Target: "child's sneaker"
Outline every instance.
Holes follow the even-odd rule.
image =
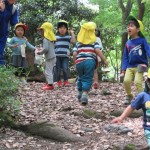
[[[125,105],[129,105],[130,104],[132,99],[133,99],[133,96],[131,95],[127,95],[124,102]]]
[[[87,105],[88,103],[88,98],[83,96],[84,97],[81,97],[80,101],[82,105]]]
[[[63,83],[64,86],[69,86],[69,82],[68,81],[64,81],[64,85]]]
[[[52,84],[51,86],[47,84],[43,86],[42,89],[45,90],[53,90],[54,88],[54,86]]]
[[[58,81],[57,83],[58,87],[62,87],[62,81]]]
[[[99,85],[98,82],[95,82],[93,85],[94,89],[98,89]]]
[[[88,95],[83,93],[80,99],[80,101],[82,105],[87,105],[88,103],[88,98],[87,97]]]

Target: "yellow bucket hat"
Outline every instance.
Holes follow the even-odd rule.
[[[150,69],[149,67],[147,77],[150,78]]]
[[[44,31],[44,37],[51,41],[56,41],[56,37],[53,31],[53,25],[51,23],[47,22],[46,22],[42,24],[41,27],[40,26],[37,30],[43,29]]]
[[[96,42],[96,37],[95,33],[96,25],[94,22],[86,22],[88,23],[83,23],[85,24],[81,25],[81,28],[77,36],[78,43],[79,42],[83,44],[91,44],[95,42]]]

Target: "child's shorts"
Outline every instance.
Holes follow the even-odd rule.
[[[150,130],[144,130],[144,134],[146,138],[148,146],[150,147]]]

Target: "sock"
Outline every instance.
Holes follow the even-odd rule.
[[[88,97],[88,96],[85,92],[84,94],[83,92],[82,97]]]

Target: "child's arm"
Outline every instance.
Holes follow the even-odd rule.
[[[11,15],[10,22],[11,26],[13,26],[17,23],[19,22],[18,12],[17,8],[12,16]],[[13,3],[13,5],[14,5],[14,4]]]
[[[27,48],[32,49],[30,50],[35,50],[37,48],[31,44],[27,41],[26,44]]]
[[[98,55],[102,60],[107,67],[108,65],[108,63],[104,55],[103,56],[103,52],[98,48],[96,50],[95,48],[96,55]]]
[[[77,52],[74,51],[73,54],[73,61],[75,65],[76,55],[77,57]]]
[[[19,46],[19,44],[14,42],[14,38],[10,38],[12,39],[10,41],[6,43],[6,47],[15,48]],[[15,43],[15,44],[14,45],[14,43]]]
[[[120,123],[134,111],[134,109],[130,104],[124,111],[121,115],[121,116],[118,117],[112,120],[112,123]]]
[[[71,28],[70,32],[71,36],[71,43],[74,44],[75,44],[76,40],[74,33],[74,32]]]

